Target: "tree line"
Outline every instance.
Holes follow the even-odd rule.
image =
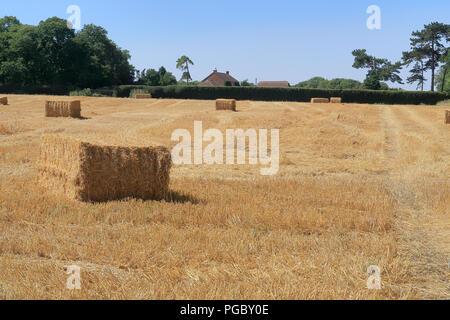
[[[120,85],[133,83],[135,69],[129,62],[130,56],[129,52],[118,47],[107,35],[107,31],[101,27],[89,24],[77,33],[67,27],[67,21],[56,17],[50,18],[41,22],[36,26],[22,24],[16,17],[5,17],[0,20],[0,84],[9,84],[18,86],[37,85],[69,85],[84,88],[96,88],[105,86]]]
[[[410,40],[410,49],[402,53],[402,57],[401,61],[393,63],[387,59],[379,58],[369,55],[365,49],[358,49],[351,52],[355,58],[353,68],[368,70],[364,82],[364,88],[376,90],[382,89],[383,81],[389,81],[395,83],[404,84],[403,79],[399,76],[400,70],[404,67],[412,67],[409,71],[410,76],[405,80],[409,84],[416,84],[418,90],[424,91],[424,85],[427,80],[425,76],[426,72],[431,71],[431,91],[435,91],[435,88],[442,92],[446,91],[450,93],[450,80],[448,75],[450,66],[450,57],[448,43],[450,41],[450,24],[433,22],[424,26],[423,30],[413,31]]]
[[[176,67],[183,73],[179,83],[174,75],[161,66],[159,70],[151,69],[138,70],[128,62],[131,57],[129,52],[120,48],[108,37],[108,33],[104,28],[91,24],[85,26],[78,32],[68,28],[66,20],[54,17],[41,22],[36,26],[22,24],[16,17],[8,16],[0,19],[0,85],[5,84],[21,87],[32,85],[61,85],[82,88],[97,88],[131,84],[139,84],[151,86],[186,85],[195,85],[199,83],[191,80],[190,65],[195,65],[187,55],[177,59]],[[393,63],[387,59],[370,56],[365,49],[353,50],[354,61],[353,68],[368,70],[363,83],[355,80],[341,78],[329,80],[318,77],[299,83],[296,87],[330,89],[388,89],[386,81],[403,84],[403,80],[399,74],[402,67],[410,67],[410,75],[405,81],[410,84],[417,83],[417,89],[424,91],[425,74],[431,70],[431,91],[436,90],[450,92],[450,57],[448,43],[450,39],[450,25],[436,22],[424,26],[424,29],[412,33],[410,50],[404,52],[401,61]],[[240,83],[243,87],[253,85],[246,80]]]
[[[403,67],[410,68],[409,75],[405,81],[409,84],[416,84],[416,90],[425,91],[426,73],[431,71],[431,91],[439,90],[437,91],[450,93],[450,56],[448,44],[450,41],[450,25],[436,22],[427,25],[421,30],[412,32],[410,40],[410,49],[402,53],[401,61],[396,62],[392,62],[384,58],[378,58],[368,54],[366,49],[357,49],[352,52],[354,59],[353,67],[357,69],[366,69],[367,71],[364,82],[348,79],[337,79],[327,80],[321,77],[315,77],[307,81],[301,82],[296,87],[326,89],[358,89],[385,90],[390,89],[385,82],[388,81],[394,83],[405,84],[400,76],[400,72]]]
[[[322,77],[314,77],[308,80],[298,83],[296,87],[304,88],[327,89],[354,89],[356,90],[361,89],[365,89],[364,84],[359,81],[351,79],[338,78],[330,80],[328,80]],[[388,85],[381,83],[383,89],[388,89]]]

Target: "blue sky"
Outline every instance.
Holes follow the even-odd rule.
[[[166,0],[162,1],[144,0],[115,1],[99,0],[42,0],[38,1],[20,0],[10,1],[2,0],[0,16],[13,15],[26,24],[34,24],[53,16],[68,18],[66,10],[69,5],[77,5],[81,8],[81,24],[93,23],[107,28],[110,37],[121,47],[130,51],[132,58],[131,62],[139,69],[148,68],[158,68],[162,65],[179,77],[180,73],[175,69],[176,59],[185,53],[196,63],[191,72],[194,80],[203,80],[215,67],[222,71],[228,71],[239,80],[287,80],[294,84],[318,75],[329,79],[339,77],[363,80],[366,72],[352,68],[353,58],[351,54],[353,49],[364,48],[371,54],[396,61],[400,59],[402,52],[408,49],[411,32],[432,21],[450,23],[450,1],[446,0],[314,0],[280,0],[276,1],[230,0]],[[365,24],[369,16],[366,11],[370,5],[378,5],[381,10],[381,30],[368,30]],[[416,87],[408,85],[394,85],[409,89]],[[402,72],[405,79],[408,72]]]

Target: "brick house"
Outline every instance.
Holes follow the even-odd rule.
[[[213,86],[211,87],[218,86],[239,86],[239,81],[230,75],[230,72],[228,71],[225,73],[218,72],[216,68],[212,73],[199,84],[199,86]]]

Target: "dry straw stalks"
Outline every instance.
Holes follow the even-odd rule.
[[[217,99],[216,102],[216,110],[228,110],[235,111],[236,113],[237,107],[237,103],[235,99]]]
[[[81,101],[46,101],[45,106],[45,117],[66,117],[81,118]]]
[[[6,105],[8,104],[8,100],[7,97],[1,97],[0,100],[0,105]]]
[[[88,202],[100,202],[135,197],[133,198],[160,200],[164,198],[168,192],[172,162],[171,155],[166,147],[150,147],[144,148],[95,145],[72,138],[58,135],[44,135],[41,139],[39,166],[39,183],[53,192],[63,193],[71,199]]]
[[[448,110],[446,110],[445,117],[445,122],[446,124],[450,124],[450,111]]]

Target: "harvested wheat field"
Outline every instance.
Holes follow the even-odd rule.
[[[450,299],[450,127],[442,120],[448,106],[405,106],[263,102],[239,101],[239,113],[215,112],[215,101],[151,100],[80,97],[83,107],[80,119],[43,117],[42,105],[53,97],[9,95],[9,108],[0,108],[0,298],[15,299],[397,299]],[[96,203],[80,202],[52,192],[38,182],[40,137],[49,134],[65,135],[119,145],[133,145],[137,147],[164,146],[171,150],[176,143],[171,141],[172,131],[184,128],[193,133],[194,121],[202,121],[204,129],[280,129],[280,170],[276,176],[261,177],[258,165],[174,165],[170,174],[170,191],[163,201],[146,201],[134,199]],[[66,287],[66,267],[77,264],[81,269],[81,290],[69,291]],[[367,289],[367,268],[372,265],[380,266],[382,290]]]

